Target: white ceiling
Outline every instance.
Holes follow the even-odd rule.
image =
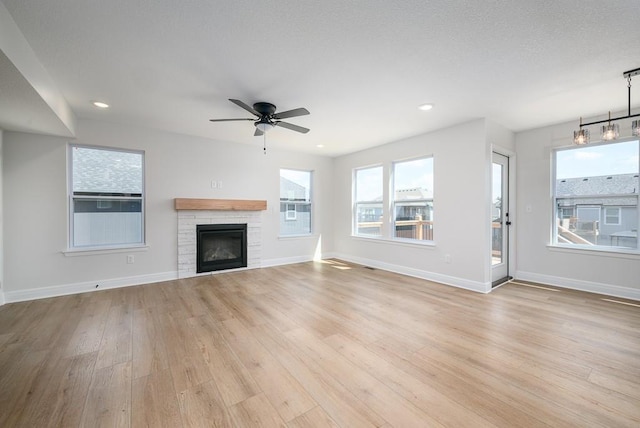
[[[251,117],[226,99],[235,97],[249,104],[263,100],[277,105],[279,111],[306,106],[312,115],[287,120],[312,130],[306,135],[278,128],[267,134],[267,144],[275,147],[336,156],[482,117],[516,131],[597,115],[627,108],[627,91],[622,72],[640,67],[640,0],[548,0],[526,1],[381,0],[268,1],[164,0],[142,1],[120,0],[1,0],[38,58],[78,117],[132,124],[218,140],[255,144],[261,150],[262,138],[253,136],[252,122],[210,123],[209,118]],[[5,109],[0,111],[0,127],[21,130]],[[112,106],[106,111],[92,107],[91,100],[103,100]],[[640,106],[640,77],[633,90],[634,106]],[[431,112],[420,112],[416,106],[428,102],[436,105]],[[7,61],[0,61],[0,74],[10,73]]]

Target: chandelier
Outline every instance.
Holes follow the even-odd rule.
[[[627,80],[628,84],[628,108],[627,115],[613,118],[611,118],[611,112],[609,111],[608,119],[586,123],[582,123],[582,118],[580,118],[579,130],[574,131],[574,144],[579,145],[583,145],[589,143],[590,130],[583,128],[587,126],[606,123],[606,125],[601,126],[601,136],[602,140],[607,141],[613,140],[619,137],[619,125],[613,122],[624,119],[639,117],[640,114],[631,115],[631,80],[632,76],[640,75],[640,68],[639,68],[622,73]],[[634,120],[632,123],[632,136],[640,136],[640,120]]]

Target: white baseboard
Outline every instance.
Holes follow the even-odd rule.
[[[1,306],[5,304],[5,300],[3,291],[0,290],[0,306]]]
[[[313,256],[306,255],[308,256],[300,256],[283,258],[271,259],[263,259],[261,263],[261,267],[265,268],[266,267],[272,267],[291,264],[307,262],[313,260]]]
[[[343,254],[335,254],[334,257],[340,259],[351,262],[409,276],[436,282],[443,284],[465,289],[476,292],[487,293],[491,291],[491,283],[484,283],[437,273],[387,263],[376,260],[372,260]]]
[[[7,303],[17,302],[40,299],[109,289],[152,283],[173,280],[178,278],[177,271],[168,272],[112,279],[61,285],[31,289],[22,291],[5,291],[3,296]]]
[[[640,300],[640,288],[632,288],[575,279],[535,273],[529,272],[517,271],[515,277],[517,279],[551,285],[559,287],[600,294],[634,300]]]

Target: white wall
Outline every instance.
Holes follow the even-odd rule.
[[[0,129],[0,305],[4,304],[4,292],[3,288],[4,278],[4,270],[3,266],[4,258],[4,250],[3,227],[3,131],[4,130]]]
[[[640,299],[640,255],[627,255],[575,250],[564,250],[548,247],[551,241],[552,207],[551,169],[552,159],[552,148],[571,145],[573,132],[577,126],[578,121],[517,133],[516,140],[518,180],[517,189],[517,209],[519,214],[517,250],[518,278],[550,284],[636,299]],[[620,128],[629,135],[630,121],[621,121]]]
[[[87,255],[70,257],[61,252],[67,248],[67,139],[24,133],[6,132],[4,137],[5,223],[5,297],[11,301],[92,289],[97,283],[103,287],[128,285],[176,277],[177,265],[177,215],[173,203],[174,197],[237,199],[267,199],[269,209],[263,212],[262,265],[270,265],[312,259],[316,253],[318,242],[321,238],[323,252],[331,251],[333,245],[330,232],[332,228],[331,210],[332,158],[271,150],[264,156],[261,145],[235,144],[95,121],[80,120],[77,129],[77,143],[145,150],[146,177],[146,240],[149,247],[147,251],[135,252],[135,264],[126,264],[126,255],[131,252]],[[278,239],[279,167],[314,170],[314,237]],[[212,189],[211,180],[222,181],[222,188]]]
[[[335,189],[334,215],[335,219],[335,247],[340,257],[378,267],[480,291],[488,291],[490,287],[490,213],[491,151],[486,136],[486,124],[484,120],[475,121],[337,158],[334,165]],[[353,169],[369,165],[382,164],[389,169],[393,161],[433,154],[434,160],[434,246],[401,244],[396,241],[359,238],[351,236],[352,190],[351,186]],[[451,263],[445,261],[445,255],[450,255]]]

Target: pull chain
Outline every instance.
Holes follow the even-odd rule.
[[[263,152],[265,156],[267,152],[266,151],[266,133],[263,133]]]

